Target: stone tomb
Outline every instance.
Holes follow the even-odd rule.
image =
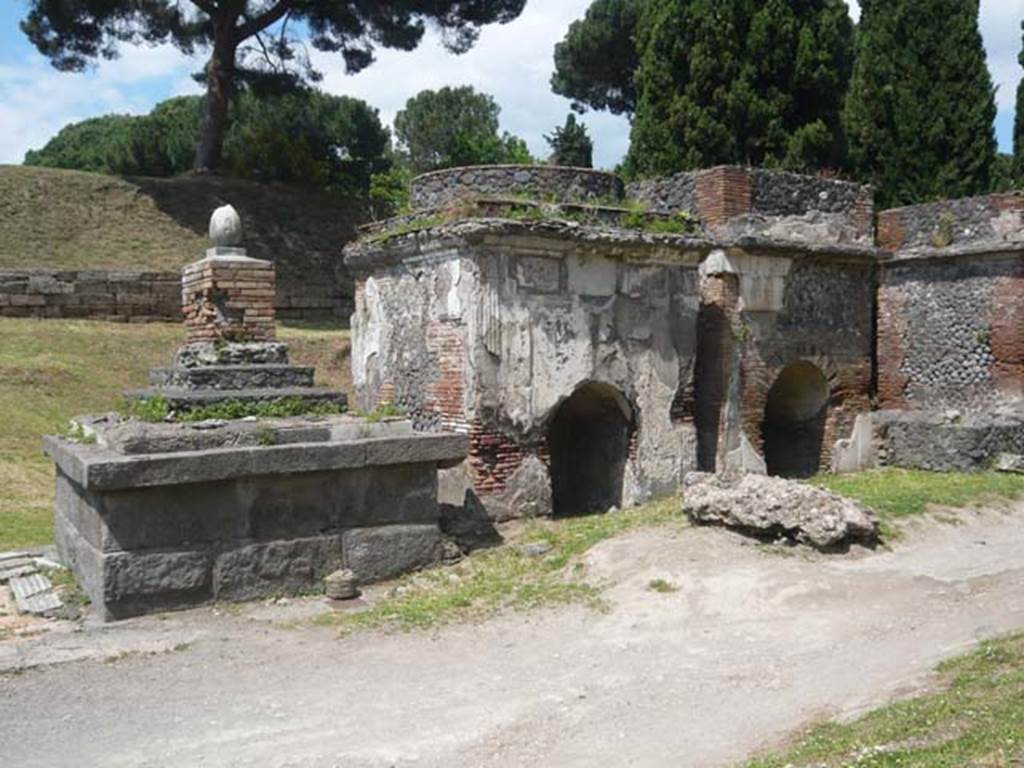
[[[406,419],[373,420],[336,413],[324,416],[220,421],[150,423],[115,415],[77,418],[79,439],[46,437],[43,448],[56,464],[56,539],[61,559],[75,574],[102,619],[114,619],[221,599],[233,600],[319,588],[325,575],[345,567],[362,583],[386,579],[436,562],[442,554],[437,470],[462,463],[467,451],[467,437],[451,433],[415,434]],[[244,404],[278,402],[343,409],[345,394],[312,388],[313,370],[288,364],[286,346],[274,341],[273,314],[266,309],[274,288],[273,265],[246,258],[235,239],[184,270],[184,299],[189,341],[178,353],[175,367],[153,371],[154,388],[128,393],[141,400],[163,397],[178,414],[224,400]]]
[[[870,409],[873,247],[870,191],[857,185],[725,167],[642,184],[629,192],[651,204],[646,215],[625,204],[622,181],[593,171],[539,166],[526,169],[455,169],[415,179],[412,197],[423,209],[394,221],[369,227],[360,241],[346,247],[346,264],[357,278],[353,336],[353,375],[361,408],[392,401],[410,413],[417,430],[447,429],[469,435],[468,463],[441,478],[445,501],[493,519],[600,511],[677,491],[687,471],[738,468],[800,476],[828,466],[835,442],[849,435],[857,415]]]

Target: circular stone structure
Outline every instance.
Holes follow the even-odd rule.
[[[531,195],[560,202],[577,201],[621,201],[624,196],[624,182],[616,175],[590,169],[542,165],[497,165],[493,166],[473,166],[440,170],[419,176],[412,181],[411,194],[413,208],[421,209],[440,207],[461,199],[492,195]]]

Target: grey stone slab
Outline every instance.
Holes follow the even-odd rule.
[[[100,518],[103,526],[99,546],[103,551],[182,548],[244,538],[249,535],[249,513],[256,495],[255,489],[246,487],[244,480],[231,479],[223,481],[114,491],[98,493],[91,513]]]
[[[35,573],[30,575],[11,578],[9,585],[14,596],[17,609],[22,613],[37,615],[44,615],[58,610],[62,607],[62,603],[58,596],[54,593],[52,584],[47,577],[39,573]]]
[[[141,598],[189,596],[188,602],[197,602],[210,596],[211,578],[211,558],[206,551],[175,551],[171,552],[126,552],[102,554],[103,582],[103,595],[105,603],[113,603]]]
[[[64,474],[84,488],[92,490],[117,490],[163,485],[180,485],[258,475],[282,474],[410,463],[445,463],[461,461],[468,451],[468,437],[463,435],[422,433],[395,438],[374,439],[339,443],[306,443],[290,445],[215,449],[168,454],[164,453],[124,456],[93,445],[84,445],[53,437],[44,438],[44,448]]]
[[[438,525],[395,525],[380,527],[355,529],[345,532],[343,536],[344,566],[354,572],[360,584],[385,580],[438,562],[441,543],[441,533]]]
[[[366,442],[366,464],[371,465],[428,462],[447,462],[464,459],[469,449],[469,438],[465,435],[445,433],[436,434],[419,434],[406,437],[373,439]]]
[[[214,591],[217,598],[235,600],[250,599],[278,592],[292,592],[320,588],[323,578],[340,567],[343,561],[340,536],[321,536],[296,540],[246,544],[222,553],[217,557],[214,569]]]
[[[33,564],[10,567],[0,570],[0,584],[4,584],[15,578],[28,576],[37,572],[37,568]]]

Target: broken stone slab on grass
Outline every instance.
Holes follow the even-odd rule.
[[[721,525],[766,538],[786,537],[822,550],[834,549],[852,542],[871,544],[878,540],[878,523],[874,513],[862,505],[824,489],[793,480],[752,474],[729,473],[721,475],[691,473],[686,476],[683,511],[694,523]]]
[[[1024,474],[1024,455],[1007,453],[1001,453],[995,458],[994,467],[997,471],[1009,473]]]

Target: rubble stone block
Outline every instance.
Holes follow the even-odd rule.
[[[441,534],[438,524],[430,525],[399,525],[358,529],[346,531],[343,536],[344,565],[353,572],[360,583],[369,583],[386,580],[437,562],[441,543]]]

